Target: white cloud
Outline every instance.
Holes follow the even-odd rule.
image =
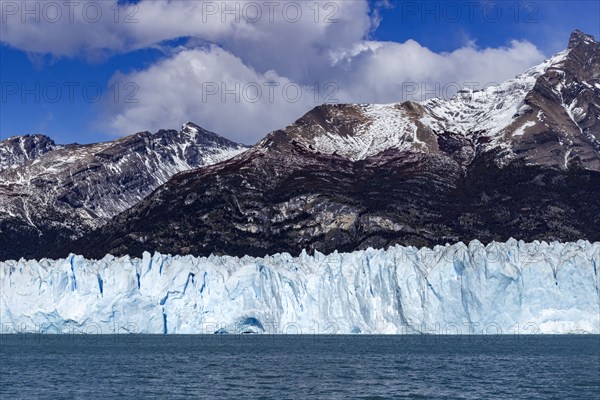
[[[337,64],[345,66],[340,84],[341,96],[344,101],[371,103],[383,103],[410,100],[423,100],[431,96],[442,97],[452,94],[452,88],[467,86],[475,88],[482,88],[509,79],[542,61],[545,56],[530,42],[513,41],[507,47],[478,49],[471,44],[449,53],[436,53],[411,40],[404,43],[384,42],[362,42],[348,55],[337,54]]]
[[[122,86],[133,81],[139,88],[138,103],[114,104],[109,109],[109,125],[116,134],[121,135],[141,130],[153,131],[166,127],[176,127],[189,120],[197,123],[207,129],[223,134],[233,140],[248,143],[252,143],[272,130],[278,129],[297,118],[316,104],[310,87],[303,86],[279,75],[273,70],[261,74],[243,63],[241,59],[217,46],[212,46],[206,49],[193,49],[185,50],[144,70],[127,75],[115,74],[112,84],[118,83]]]
[[[324,101],[333,88],[326,83],[333,81],[338,89],[329,99],[350,103],[359,102],[388,103],[423,96],[422,89],[440,91],[450,81],[454,86],[474,82],[484,85],[508,79],[541,61],[545,56],[529,42],[514,41],[505,47],[480,49],[470,43],[449,53],[436,53],[411,40],[404,43],[368,41],[368,36],[381,20],[377,11],[370,10],[367,0],[323,2],[315,9],[314,2],[282,1],[273,7],[264,2],[218,2],[143,0],[137,8],[120,9],[115,23],[115,1],[79,1],[72,15],[65,14],[54,24],[49,10],[39,9],[40,23],[22,22],[23,11],[6,8],[3,1],[1,35],[3,43],[33,54],[50,54],[55,57],[83,57],[93,58],[155,46],[163,46],[166,40],[187,37],[189,42],[181,49],[169,49],[163,59],[143,70],[113,76],[112,83],[136,82],[138,103],[119,102],[107,105],[103,118],[109,131],[121,135],[142,130],[177,127],[188,119],[232,139],[253,144],[270,131],[284,127],[305,112]],[[301,88],[302,96],[296,103],[286,99],[283,89],[287,83],[291,98],[295,89]],[[92,24],[93,10],[98,5],[102,10],[102,18]],[[235,90],[240,97],[238,103],[232,93],[221,99],[223,89]],[[422,92],[410,96],[406,90],[408,81],[412,92],[416,83]],[[127,23],[124,18],[135,10],[134,22]],[[260,18],[256,13],[257,9],[248,8],[249,4],[260,4]],[[262,87],[262,94],[258,100],[252,89]],[[321,91],[315,100],[314,84],[319,83]],[[388,7],[388,1],[379,1],[376,7]],[[274,81],[280,85],[273,88],[265,85]],[[219,93],[207,94],[207,90],[214,90],[216,85]],[[299,3],[301,9],[299,18],[296,8]],[[223,13],[224,8],[235,13]],[[88,7],[87,19],[83,10]]]
[[[101,52],[110,54],[127,52],[156,45],[164,41],[185,37],[195,38],[224,46],[240,56],[245,62],[271,69],[274,63],[281,63],[281,68],[289,68],[314,53],[318,53],[324,49],[349,45],[362,38],[370,28],[369,7],[366,1],[321,1],[319,7],[315,7],[316,2],[296,1],[249,1],[143,0],[136,5],[118,6],[117,0],[91,1],[3,1],[0,10],[0,38],[3,43],[30,53],[50,54],[55,57],[96,56]]]
[[[101,51],[111,54],[130,51],[147,47],[162,41],[190,35],[201,36],[214,40],[223,35],[229,34],[236,29],[243,29],[245,25],[237,24],[232,20],[224,23],[219,19],[208,17],[205,21],[199,5],[203,2],[187,1],[165,1],[145,0],[134,6],[119,7],[116,1],[94,1],[90,0],[59,2],[29,1],[20,2],[4,1],[0,10],[2,42],[27,52],[50,54],[56,57],[72,57],[82,55],[89,56]]]
[[[134,82],[140,87],[138,104],[120,104],[114,110],[110,124],[120,135],[141,129],[154,130],[164,127],[174,127],[190,119],[208,129],[245,143],[252,144],[269,132],[286,126],[319,103],[333,100],[349,103],[383,103],[423,99],[432,95],[445,95],[458,86],[483,87],[495,82],[500,82],[522,72],[543,59],[543,55],[531,43],[514,41],[508,47],[495,49],[479,49],[469,46],[444,54],[435,53],[411,40],[405,43],[362,42],[358,45],[359,49],[345,57],[339,55],[323,76],[314,80],[320,84],[320,91],[315,98],[315,87],[307,81],[296,81],[273,70],[262,73],[245,64],[242,59],[223,49],[215,46],[202,50],[197,49],[185,50],[145,70],[125,75],[117,75],[112,79],[121,83]],[[269,82],[279,83],[270,93]],[[262,95],[257,99],[255,87],[261,88]],[[296,90],[301,90],[301,98],[296,102]],[[237,94],[239,99],[233,94],[223,95],[229,91]],[[333,82],[335,86],[326,87],[328,82]],[[287,83],[289,94],[284,92]]]

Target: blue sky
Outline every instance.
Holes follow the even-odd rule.
[[[136,8],[123,5],[115,15],[109,0],[102,3],[103,17],[97,20],[74,9],[71,21],[62,9],[60,18],[49,8],[31,2],[28,16],[18,2],[3,2],[0,56],[0,79],[3,88],[0,103],[0,138],[29,133],[45,133],[60,143],[104,141],[137,131],[176,128],[189,119],[234,140],[252,144],[271,130],[287,125],[320,102],[389,102],[405,100],[401,84],[408,81],[428,85],[450,82],[494,82],[509,78],[566,47],[569,35],[576,28],[600,38],[600,1],[433,1],[425,2],[346,1],[332,6],[323,1],[317,9],[308,7],[297,22],[274,11],[274,21],[268,21],[266,11],[259,20],[249,7],[243,12],[244,3],[238,3],[240,21],[218,9],[220,3],[180,2],[176,5],[144,0]],[[279,89],[289,87],[302,93],[298,101]],[[277,84],[273,99],[267,98],[270,83]],[[97,3],[88,8],[94,12]]]

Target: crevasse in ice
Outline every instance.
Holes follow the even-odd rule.
[[[574,243],[520,242],[512,239],[504,243],[492,243],[486,246],[477,241],[437,247],[433,249],[395,246],[385,250],[370,249],[351,253],[310,256],[303,252],[298,258],[283,253],[262,258],[217,256],[202,258],[145,253],[142,259],[108,256],[96,262],[74,255],[62,260],[10,261],[0,263],[0,320],[3,333],[26,332],[69,333],[262,333],[293,334],[369,333],[376,334],[414,333],[444,334],[583,333],[600,333],[600,244],[581,241]]]

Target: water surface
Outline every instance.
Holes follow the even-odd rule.
[[[158,398],[181,399],[247,398],[266,399],[491,399],[521,398],[526,399],[600,399],[600,336],[277,336],[159,336],[137,335],[123,336],[61,335],[6,335],[0,337],[0,399],[57,399]]]

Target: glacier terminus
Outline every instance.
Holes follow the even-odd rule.
[[[259,258],[222,256],[196,257],[144,253],[143,258],[105,256],[102,260],[90,260],[74,255],[58,260],[5,261],[0,263],[0,319],[3,333],[103,333],[196,334],[206,333],[317,334],[535,334],[600,333],[600,244],[583,241],[567,243],[525,242],[512,239],[504,243],[493,242],[485,246],[478,241],[428,248],[393,246],[386,250],[368,249],[349,253],[315,254],[311,256],[304,252],[297,257],[284,253]]]

